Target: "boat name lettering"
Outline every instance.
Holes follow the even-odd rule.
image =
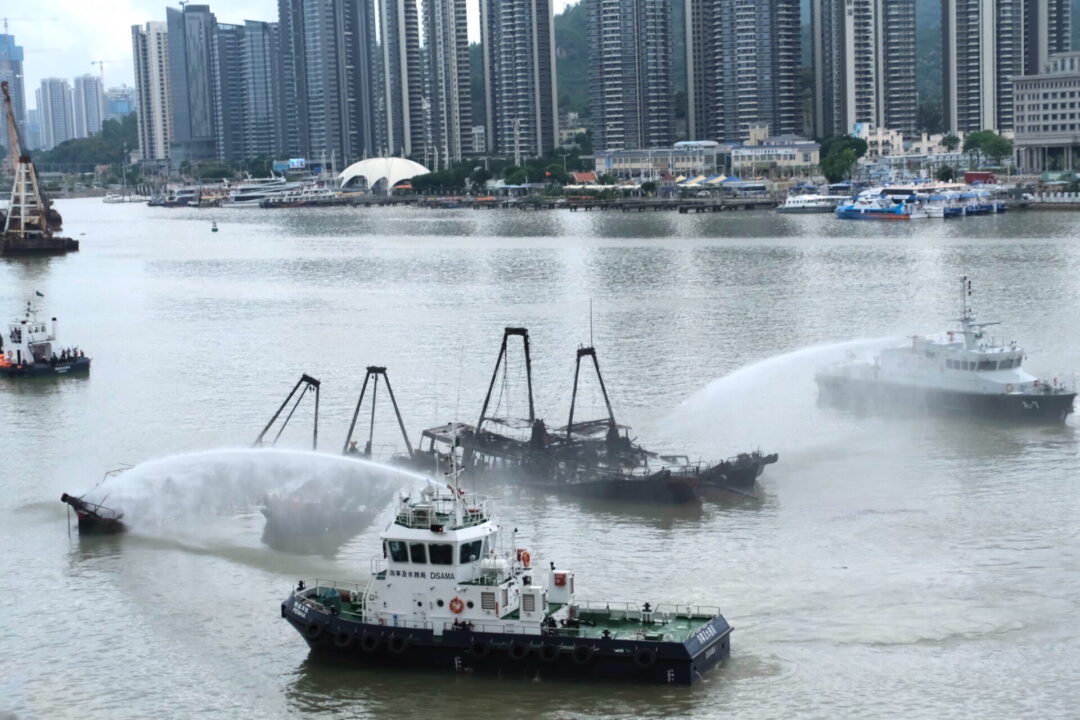
[[[426,571],[399,570],[389,569],[389,575],[394,577],[409,578],[415,578],[426,579]],[[436,574],[432,573],[432,579],[436,579]]]
[[[291,612],[301,618],[306,618],[307,612],[307,608],[304,604],[296,603],[291,607]]]
[[[451,572],[431,572],[431,578],[436,580],[441,579],[455,580],[455,574]]]
[[[713,639],[717,636],[717,630],[710,624],[705,626],[695,634],[695,639],[699,642],[703,644]]]
[[[1022,401],[1023,408],[1026,410],[1039,410],[1039,403],[1036,401]]]
[[[715,654],[716,650],[716,646],[715,645],[711,647],[710,647],[706,653],[705,658],[707,659],[711,657]]]

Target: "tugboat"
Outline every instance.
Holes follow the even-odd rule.
[[[516,546],[513,532],[508,537],[492,516],[490,500],[461,489],[458,469],[447,472],[447,483],[431,481],[419,492],[399,496],[394,518],[382,534],[382,554],[372,560],[372,576],[366,585],[342,585],[328,581],[300,582],[281,605],[281,614],[304,638],[313,652],[364,661],[374,665],[547,678],[566,677],[690,685],[729,655],[731,627],[718,610],[694,605],[661,605],[578,601],[573,573],[550,564],[550,569],[540,569],[527,549]]]
[[[848,364],[818,373],[815,378],[823,399],[843,404],[905,406],[933,410],[969,412],[985,416],[1063,422],[1072,410],[1076,393],[1054,378],[1050,382],[1038,378],[1021,368],[1025,352],[1014,341],[1004,346],[987,337],[984,329],[998,322],[977,323],[968,302],[971,292],[971,283],[966,276],[961,279],[961,329],[938,337],[913,336],[910,346],[885,350],[871,363]]]
[[[83,351],[76,348],[60,348],[56,347],[57,333],[57,317],[51,318],[51,326],[37,319],[37,311],[32,302],[28,300],[24,318],[11,321],[7,334],[0,333],[0,376],[11,377],[36,377],[66,375],[89,374],[91,360]]]

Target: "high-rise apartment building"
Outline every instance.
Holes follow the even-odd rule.
[[[850,133],[855,123],[866,123],[913,135],[916,129],[917,113],[915,37],[915,0],[812,0],[811,15],[815,88],[814,99],[815,132],[821,136]]]
[[[212,61],[213,87],[216,95],[214,103],[214,145],[217,159],[225,163],[245,158],[244,138],[245,126],[248,120],[245,110],[241,57],[245,26],[236,24],[218,23],[214,27]]]
[[[279,0],[280,63],[281,93],[279,106],[284,129],[284,148],[290,156],[335,162],[337,167],[372,153],[375,144],[373,122],[371,50],[376,44],[374,9],[370,0]]]
[[[89,137],[100,132],[105,115],[105,96],[104,87],[100,76],[91,74],[75,77],[73,91],[74,123],[75,137],[80,138]]]
[[[943,105],[946,130],[955,131],[974,131],[988,129],[1003,131],[1014,129],[1013,78],[1041,73],[1051,54],[1069,51],[1071,47],[1071,9],[1069,0],[942,0],[943,84]]]
[[[245,22],[240,49],[240,71],[244,101],[243,158],[273,158],[283,147],[283,130],[278,113],[281,101],[280,79],[276,71],[280,47],[278,27],[276,23],[249,20]]]
[[[484,58],[487,140],[491,151],[515,157],[515,163],[523,158],[539,156],[554,151],[558,142],[558,114],[553,9],[550,0],[481,0],[481,32]]]
[[[216,126],[218,93],[213,72],[216,30],[216,18],[207,5],[186,4],[181,9],[167,8],[170,84],[172,119],[172,157],[176,162],[205,160],[216,157]]]
[[[105,93],[105,120],[118,119],[136,111],[136,89],[125,85],[107,89]]]
[[[14,35],[0,34],[0,81],[8,82],[17,127],[21,133],[25,133],[27,114],[23,70],[23,61],[24,55],[23,48],[15,43]],[[8,135],[7,123],[5,121],[0,124],[0,140],[5,148],[10,148],[14,145]]]
[[[170,142],[172,135],[172,123],[167,24],[163,22],[149,22],[144,26],[132,25],[132,39],[135,76],[135,92],[140,159],[145,162],[151,161],[162,162],[170,159]]]
[[[377,9],[378,39],[376,55],[373,59],[376,121],[376,142],[381,154],[407,156],[422,152],[425,144],[424,95],[419,18],[416,0],[376,0]]]
[[[636,149],[671,145],[674,134],[674,94],[672,74],[672,20],[669,0],[585,0],[589,41],[588,66],[594,148],[598,150]]]
[[[792,134],[802,129],[800,66],[801,56],[800,0],[685,0],[689,132],[691,139],[733,141],[747,140],[751,126],[768,125],[771,135]]]
[[[1042,73],[1049,60],[1050,55],[1068,52],[1072,49],[1072,0],[1026,0],[1025,45],[1025,75],[1032,75]]]
[[[75,138],[75,128],[71,85],[66,79],[56,78],[45,78],[36,92],[37,107],[40,112],[42,127],[42,150],[49,150],[64,142]]]
[[[425,117],[427,131],[424,138],[425,156],[430,156],[430,164],[424,164],[435,170],[461,160],[463,156],[474,153],[470,75],[470,64],[466,0],[424,0],[425,60],[424,96],[427,102]]]

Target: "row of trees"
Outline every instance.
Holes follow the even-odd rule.
[[[950,133],[942,139],[941,144],[950,154],[960,149],[971,158],[971,162],[974,167],[997,166],[1006,158],[1011,157],[1013,150],[1013,142],[989,129],[967,133],[962,143],[959,137]],[[849,179],[858,159],[864,156],[868,150],[866,141],[857,138],[842,135],[828,137],[821,141],[820,169],[830,183]],[[946,166],[939,171],[939,179],[953,179],[955,172],[953,168]]]

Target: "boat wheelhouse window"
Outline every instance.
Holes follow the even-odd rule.
[[[955,361],[951,360],[947,360],[946,362],[947,368],[952,369],[956,369],[958,363]]]
[[[388,545],[391,558],[394,562],[408,562],[408,556],[406,543],[402,541],[396,541],[392,540],[388,541]]]
[[[412,563],[423,564],[427,564],[426,553],[426,547],[425,543],[419,542],[409,544],[409,549]]]
[[[977,369],[980,371],[995,370],[997,366],[997,362],[992,360],[980,360]]]
[[[480,539],[475,541],[463,543],[460,547],[460,563],[467,563],[479,559],[483,542]]]
[[[1019,365],[1018,359],[1014,358],[1010,358],[1002,361],[999,364],[999,369],[1011,369]]]
[[[431,564],[444,565],[453,565],[453,550],[454,546],[451,544],[433,544],[429,544],[429,559]]]

